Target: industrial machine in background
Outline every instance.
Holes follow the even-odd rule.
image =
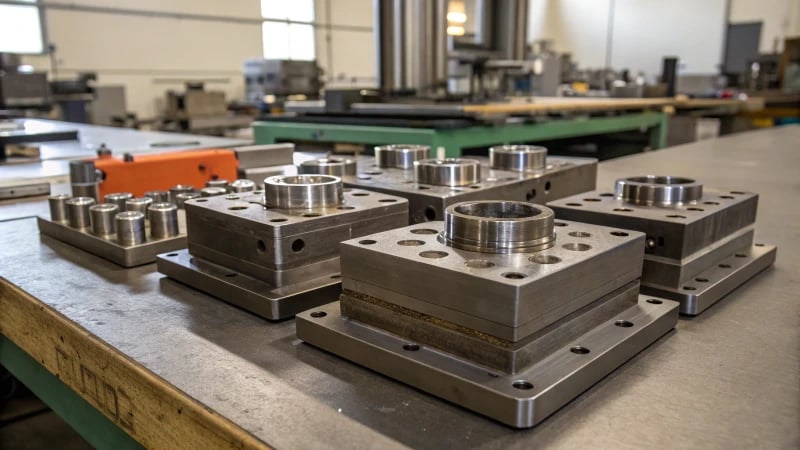
[[[284,101],[290,98],[315,99],[319,97],[320,92],[323,87],[322,76],[322,71],[315,61],[278,60],[274,59],[253,59],[244,61],[245,96],[246,102],[258,106],[263,111],[267,111],[281,108]]]
[[[49,110],[51,103],[51,92],[47,77],[47,72],[33,72],[32,67],[21,64],[21,55],[6,53],[0,53],[0,110],[19,110],[32,109]]]
[[[248,127],[253,120],[253,116],[245,114],[234,114],[229,111],[225,92],[205,90],[205,82],[199,81],[186,81],[184,91],[167,91],[165,95],[165,109],[162,129],[169,131],[187,132],[216,135],[223,135],[226,130],[244,128]]]

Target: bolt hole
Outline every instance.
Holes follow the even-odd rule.
[[[575,346],[570,349],[571,353],[577,354],[581,354],[581,355],[590,353],[590,351],[588,348],[580,346]]]
[[[195,202],[206,202],[209,200],[205,199],[199,199],[195,200]]]
[[[600,194],[599,195],[599,196],[604,197],[614,197],[614,194],[610,193],[602,193]]]
[[[234,277],[238,275],[235,273],[228,273],[224,275],[226,276],[224,277]]]
[[[371,178],[370,176],[362,175],[358,175],[357,178],[361,180],[371,180]]]
[[[734,199],[734,197],[733,196],[729,196],[725,195],[727,196],[720,196],[721,199]]]
[[[178,254],[176,253],[170,253],[165,256],[172,257],[178,256]]]
[[[257,248],[260,253],[264,253],[266,250],[266,245],[264,241],[262,240],[258,240],[257,243]]]
[[[523,390],[530,390],[534,388],[534,385],[528,381],[520,380],[521,381],[516,381],[512,383],[512,387],[516,389]]]
[[[495,266],[495,264],[491,262],[477,259],[469,260],[465,261],[465,266],[476,269],[485,269],[490,268]]]
[[[709,205],[717,205],[721,204],[719,202],[707,201],[702,204]]]
[[[766,245],[762,243],[755,243],[754,245],[758,247],[762,247]]]
[[[362,240],[358,242],[359,244],[364,245],[372,245],[377,243],[377,241],[367,239],[369,240]]]
[[[591,237],[591,233],[578,231],[576,231],[568,233],[569,236],[581,238],[586,238]]]
[[[531,191],[526,194],[526,200],[530,202],[531,201],[535,199],[537,194],[536,189],[532,189]]]
[[[559,227],[564,227],[568,226],[568,224],[563,222],[554,222],[554,226]]]
[[[398,201],[395,199],[390,199],[386,198],[388,199],[383,199],[379,200],[379,202],[386,203],[393,203]]]
[[[647,303],[656,304],[662,304],[663,302],[663,301],[656,299],[647,299],[646,301]]]
[[[437,215],[436,211],[433,207],[429,206],[430,207],[425,208],[424,213],[425,218],[427,221],[431,221],[435,220]]]
[[[531,257],[530,256],[529,261],[539,264],[553,264],[561,262],[561,258],[553,255],[535,255]]]
[[[692,286],[683,286],[682,289],[688,291],[692,291],[696,290],[696,287]]]
[[[670,215],[668,215],[665,217],[672,218],[676,218],[685,219],[686,217],[686,216],[674,214]]]
[[[597,198],[584,198],[583,201],[590,202],[598,202],[602,201],[601,199]]]
[[[370,194],[368,193],[361,192],[357,192],[352,194],[353,196],[364,197],[362,196],[367,196]]]
[[[625,320],[618,320],[613,324],[618,327],[622,327],[626,328],[633,327],[634,324],[632,322]]]
[[[263,194],[263,191],[261,190],[256,190],[258,191],[253,191],[254,196],[255,195],[258,195]]]
[[[349,206],[340,206],[335,209],[342,210],[351,210],[355,209],[355,207]]]
[[[420,190],[427,190],[431,188],[427,186],[426,186],[418,186],[417,188]]]
[[[562,244],[562,248],[572,251],[587,251],[591,249],[592,248],[590,245],[582,243],[568,243],[563,245]]]
[[[743,195],[746,193],[742,191],[730,191],[730,194],[739,195]]]
[[[739,253],[735,254],[735,257],[739,258],[743,258],[747,257],[747,255],[742,253]]]
[[[436,234],[438,234],[437,230],[422,228],[424,229],[413,229],[409,231],[413,234],[429,235]]]
[[[705,210],[701,208],[691,207],[689,208],[687,208],[687,210],[692,211],[703,211]]]
[[[371,175],[380,175],[384,172],[378,171],[369,171],[364,173]]]
[[[470,185],[472,186],[468,186],[472,189],[479,189],[482,187],[479,185]]]
[[[322,215],[318,213],[305,213],[301,215],[303,216],[301,217],[307,217],[309,218],[318,217]]]
[[[321,318],[327,316],[327,313],[322,311],[317,311],[310,313],[310,316],[314,318]]]
[[[238,211],[239,210],[243,210],[249,208],[246,206],[232,206],[234,207],[229,207],[228,210]]]
[[[576,203],[570,202],[572,203],[566,203],[567,206],[572,206],[579,207],[583,205],[580,203]]]
[[[719,268],[723,268],[727,269],[732,267],[731,266],[730,264],[726,264],[722,263],[724,264],[719,264],[718,266]]]
[[[297,239],[292,242],[291,247],[292,251],[296,253],[301,251],[304,249],[305,245],[304,241],[301,239]]]
[[[420,240],[402,240],[397,242],[397,245],[404,246],[420,246],[425,244],[425,242]]]
[[[697,282],[704,283],[709,282],[709,279],[707,278],[697,277],[699,278],[695,278],[696,283]]]
[[[618,231],[614,231],[609,233],[611,234],[611,235],[620,237],[624,237],[629,236],[629,233],[625,232]]]
[[[548,180],[545,184],[545,190],[547,194],[550,191],[551,187],[551,182],[549,181]]]
[[[635,210],[628,208],[614,208],[613,211],[620,212],[632,212]]]
[[[527,277],[527,275],[522,273],[514,272],[509,272],[507,273],[503,273],[501,276],[508,279],[523,279]]]
[[[404,344],[402,348],[407,351],[416,351],[420,350],[420,349],[419,345],[415,344]]]
[[[285,222],[288,220],[284,218],[277,218],[275,219],[271,219],[270,222],[275,223]]]
[[[448,256],[448,253],[441,251],[424,251],[420,253],[419,252],[419,256],[426,258],[433,259],[437,259],[442,258]]]
[[[224,197],[226,198],[224,199],[229,200],[239,200],[240,198],[239,196],[235,195],[228,195]]]

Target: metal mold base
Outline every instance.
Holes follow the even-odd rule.
[[[42,217],[37,217],[38,227],[41,233],[79,248],[93,254],[104,258],[124,267],[132,267],[155,262],[157,254],[186,247],[187,243],[186,234],[182,233],[174,237],[160,238],[152,238],[150,234],[149,223],[146,229],[147,241],[141,244],[130,246],[124,246],[119,244],[111,238],[103,238],[90,233],[87,229],[83,230],[70,227],[68,225],[51,221]],[[183,215],[179,213],[179,230],[186,230]]]
[[[550,354],[528,368],[513,375],[493,371],[440,351],[410,342],[397,336],[357,322],[341,315],[338,301],[298,314],[296,324],[298,337],[308,343],[513,427],[526,428],[536,425],[666,333],[676,325],[678,317],[678,303],[656,299],[657,304],[648,302],[652,297],[639,296],[639,303],[577,338],[570,344]]]
[[[313,279],[276,288],[268,283],[219,265],[211,263],[190,255],[187,249],[158,255],[157,263],[158,271],[172,278],[267,319],[276,320],[287,318],[334,298],[341,292],[339,272],[332,272]]]
[[[642,293],[681,302],[680,313],[687,315],[697,315],[757,274],[773,264],[776,257],[777,247],[773,245],[756,244],[746,249],[741,250],[718,262],[701,272],[678,288],[647,283],[643,281],[641,288]]]

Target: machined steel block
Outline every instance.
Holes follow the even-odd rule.
[[[613,191],[594,191],[553,201],[548,204],[555,212],[558,218],[640,231],[646,234],[645,256],[642,283],[642,292],[681,301],[681,313],[691,315],[698,314],[759,272],[771,265],[775,261],[776,247],[753,242],[758,197],[755,193],[736,190],[708,189],[696,180],[672,176],[649,176],[630,177],[618,180]]]
[[[442,220],[445,209],[452,204],[465,201],[502,199],[543,203],[547,201],[594,189],[596,181],[597,160],[592,158],[548,157],[544,147],[519,145],[490,147],[489,157],[469,157],[441,159],[430,159],[428,146],[408,145],[392,145],[375,147],[375,157],[362,157],[357,160],[334,157],[305,161],[298,166],[299,173],[335,174],[342,177],[345,186],[365,189],[403,197],[409,200],[409,224]]]
[[[531,427],[674,327],[677,321],[677,302],[638,295],[645,238],[643,233],[555,219],[552,210],[532,203],[508,201],[471,201],[451,205],[445,210],[444,220],[400,228],[345,241],[341,246],[342,294],[338,302],[297,315],[297,337],[311,344],[516,427]]]
[[[361,236],[405,225],[407,221],[407,201],[403,198],[360,190],[344,188],[340,178],[328,175],[272,176],[266,179],[262,190],[186,200],[185,204],[188,229],[188,249],[160,255],[158,259],[158,270],[173,278],[269,319],[282,319],[308,308],[328,301],[338,295],[340,287],[339,242]]]

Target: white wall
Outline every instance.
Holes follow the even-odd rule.
[[[321,26],[316,29],[317,62],[324,69],[328,86],[346,86],[373,87],[377,85],[376,53],[374,33],[373,8],[373,0],[315,0],[316,21],[323,24],[329,23],[350,27],[349,29],[331,29]]]
[[[578,62],[581,68],[601,68],[606,66],[606,51],[608,36],[608,20],[610,5],[610,0],[529,0],[529,23],[528,38],[530,42],[542,39],[548,39],[554,41],[555,50],[561,52],[571,52],[572,60]]]
[[[783,40],[788,37],[795,37],[800,36],[800,0],[731,0],[729,18],[730,22],[735,23],[763,21],[760,43],[760,51],[765,53],[783,50]]]

